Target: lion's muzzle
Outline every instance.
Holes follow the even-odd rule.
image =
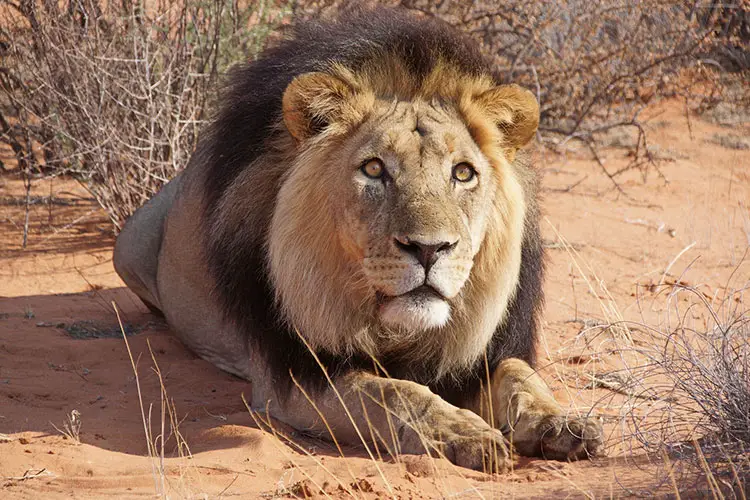
[[[414,233],[408,234],[398,233],[393,236],[390,248],[392,266],[389,273],[379,272],[378,280],[379,310],[380,318],[385,324],[407,330],[424,330],[444,326],[450,319],[451,307],[449,302],[460,290],[468,276],[470,265],[466,265],[465,259],[460,259],[461,239],[459,235],[442,231],[436,234]],[[390,278],[383,280],[386,275]]]

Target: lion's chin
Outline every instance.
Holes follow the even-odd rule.
[[[385,325],[409,331],[422,331],[441,327],[447,324],[451,313],[450,305],[442,298],[435,293],[414,291],[406,294],[390,298],[380,306],[380,318]]]

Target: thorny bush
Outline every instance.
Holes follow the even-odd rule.
[[[269,34],[289,20],[324,15],[362,3],[344,4],[337,0],[260,0],[241,5],[235,0],[161,0],[145,8],[141,2],[2,0],[0,31],[0,141],[8,144],[29,184],[33,175],[73,174],[83,181],[107,212],[116,228],[186,164],[200,130],[211,115],[211,106],[224,71],[231,63],[253,58],[265,44]],[[685,68],[716,83],[722,69],[747,68],[747,47],[750,40],[750,0],[731,2],[672,0],[565,0],[529,2],[525,0],[457,2],[417,0],[386,1],[381,3],[397,4],[441,18],[474,36],[494,59],[505,80],[517,82],[535,91],[541,104],[540,142],[546,147],[561,148],[571,141],[581,141],[598,160],[596,148],[600,135],[620,126],[632,129],[634,160],[627,168],[640,167],[645,174],[652,159],[638,112],[655,97],[692,92],[679,78]],[[704,85],[698,96],[703,105],[713,105],[726,98],[716,85]],[[600,165],[618,189],[617,174]]]

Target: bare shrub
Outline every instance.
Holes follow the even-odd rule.
[[[737,0],[730,2],[715,0],[706,2],[698,13],[700,21],[703,25],[712,27],[719,43],[713,44],[707,55],[715,57],[721,66],[735,70],[750,70],[750,0]]]
[[[635,348],[645,362],[632,368],[632,379],[637,381],[637,394],[642,400],[634,404],[628,416],[633,437],[648,451],[668,454],[707,476],[709,481],[718,481],[731,490],[744,489],[750,469],[748,454],[750,450],[750,312],[743,307],[742,299],[743,289],[730,292],[717,307],[710,299],[694,288],[677,285],[669,293],[671,323],[660,329],[649,329],[650,335],[642,343],[643,347]]]
[[[203,124],[210,116],[210,104],[222,72],[232,63],[251,58],[264,47],[267,37],[292,14],[297,20],[362,4],[337,0],[262,0],[242,5],[230,0],[159,0],[146,8],[139,2],[0,0],[0,106],[0,140],[10,147],[29,187],[34,175],[72,173],[89,187],[116,227],[187,163]],[[720,50],[740,68],[748,45],[748,0],[720,4],[706,0],[598,0],[431,2],[424,0],[384,0],[446,20],[478,39],[505,79],[533,88],[541,104],[540,138],[545,146],[559,148],[573,140],[582,141],[618,190],[617,175],[636,167],[645,174],[654,161],[638,114],[656,96],[691,93],[680,79],[680,72],[692,67],[692,77],[707,80],[699,99],[704,108],[718,105],[726,98],[720,90],[723,80],[714,76],[723,63],[706,58]],[[596,150],[601,138],[621,126],[632,129],[632,162],[618,172],[607,171]]]
[[[52,425],[65,439],[69,439],[75,443],[80,445],[80,431],[82,423],[81,419],[81,415],[79,411],[74,409],[66,416],[66,420],[63,424],[63,428],[62,430],[53,424]]]
[[[220,75],[230,64],[254,56],[287,10],[285,6],[271,1],[250,2],[250,6],[224,0],[182,0],[175,2],[106,2],[98,0],[51,2],[2,0],[0,87],[3,107],[0,111],[1,141],[9,144],[26,179],[40,173],[73,174],[91,190],[116,227],[186,165],[206,118]]]
[[[355,5],[337,0],[309,1],[266,0],[242,6],[228,0],[161,0],[146,9],[138,2],[0,0],[5,9],[0,38],[0,87],[5,107],[0,112],[0,140],[10,146],[27,181],[41,173],[71,173],[84,181],[117,226],[187,163],[208,112],[221,73],[232,63],[253,57],[263,47],[268,35],[292,13],[299,19]],[[572,140],[583,141],[598,162],[597,146],[599,138],[618,126],[633,129],[633,162],[619,172],[609,172],[600,160],[600,165],[619,190],[615,176],[634,167],[643,168],[654,162],[638,114],[653,97],[685,91],[678,82],[679,71],[693,66],[697,76],[710,74],[700,57],[720,45],[739,62],[747,35],[748,2],[718,5],[705,0],[643,0],[558,0],[554,2],[429,2],[425,0],[386,1],[444,19],[476,37],[495,60],[502,77],[534,89],[541,103],[540,137],[547,146],[560,147]],[[715,89],[702,99],[712,106],[722,101]]]

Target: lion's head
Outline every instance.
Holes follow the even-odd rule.
[[[277,297],[288,320],[314,348],[341,354],[360,352],[376,355],[405,351],[421,357],[431,355],[439,359],[436,376],[473,363],[484,349],[507,308],[518,281],[526,206],[523,168],[518,165],[515,153],[534,136],[538,123],[538,105],[531,93],[514,85],[496,85],[491,77],[467,74],[451,64],[438,64],[423,78],[413,78],[395,55],[384,53],[355,70],[336,64],[295,77],[283,94],[283,126],[287,131],[278,148],[290,148],[288,169],[281,180],[267,238],[270,273]]]

